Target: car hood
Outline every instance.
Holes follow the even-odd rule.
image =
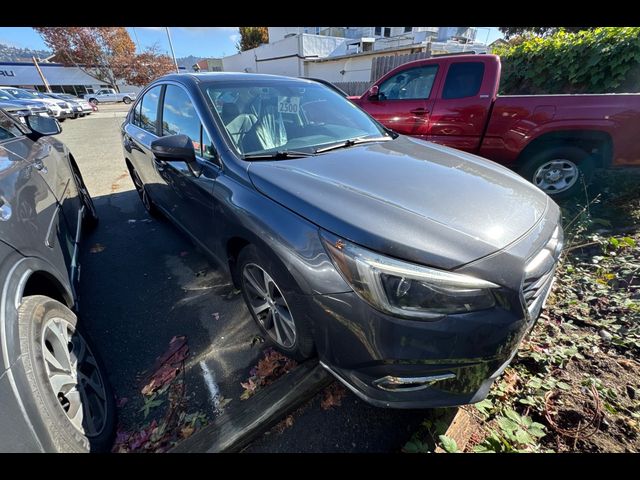
[[[27,107],[44,107],[45,105],[44,103],[37,100],[10,99],[12,100],[5,100],[4,102],[18,106]]]
[[[391,141],[359,145],[310,157],[280,161],[255,162],[250,164],[248,171],[254,186],[265,195],[328,231],[361,245],[391,256],[441,268],[451,269],[503,249],[533,228],[545,213],[549,197],[515,173],[491,161],[453,149],[409,137],[401,136]]]

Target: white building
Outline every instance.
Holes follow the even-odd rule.
[[[260,46],[222,59],[224,71],[277,74],[296,77],[305,75],[304,61],[308,59],[321,58],[333,55],[346,54],[344,38],[294,33],[290,36],[274,35],[276,39]]]
[[[467,27],[269,27],[269,43],[222,59],[224,71],[276,74],[297,77],[319,78],[335,83],[370,82],[374,60],[378,57],[393,55],[405,58],[412,54],[417,54],[422,58],[435,53],[471,52],[482,53],[487,51],[486,45],[474,43],[471,37],[476,35]]]
[[[66,93],[74,95],[80,95],[94,92],[102,88],[107,88],[111,87],[100,80],[88,74],[78,67],[68,67],[61,64],[41,62],[39,66],[52,91],[58,93]],[[33,89],[44,91],[45,86],[34,64],[30,62],[0,62],[0,85]],[[123,92],[137,93],[141,88],[124,84],[119,82],[117,86]]]

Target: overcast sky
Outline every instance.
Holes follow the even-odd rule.
[[[239,38],[238,27],[171,27],[170,31],[176,56],[181,57],[192,55],[199,57],[220,57],[236,53],[235,46]],[[29,27],[0,27],[0,43],[22,48],[47,49],[39,34]],[[127,27],[131,37],[140,50],[157,42],[161,51],[169,53],[169,45],[166,32],[164,27]],[[485,41],[488,35],[489,43],[502,36],[496,27],[478,27],[477,41]]]

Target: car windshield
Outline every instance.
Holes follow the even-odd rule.
[[[220,119],[231,141],[241,155],[254,158],[282,152],[313,153],[319,148],[354,140],[374,139],[389,136],[384,129],[356,106],[331,89],[314,82],[259,79],[249,80],[205,83],[201,88]]]
[[[2,90],[15,98],[29,100],[33,100],[38,98],[37,96],[27,91],[19,89],[13,88],[7,88]]]

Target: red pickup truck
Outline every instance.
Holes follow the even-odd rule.
[[[581,176],[588,183],[595,168],[626,166],[640,166],[640,94],[498,96],[501,69],[500,58],[494,55],[456,55],[409,62],[394,69],[381,78],[361,97],[348,97],[375,118],[392,130],[480,155],[510,167],[555,198],[568,197],[582,189]]]

